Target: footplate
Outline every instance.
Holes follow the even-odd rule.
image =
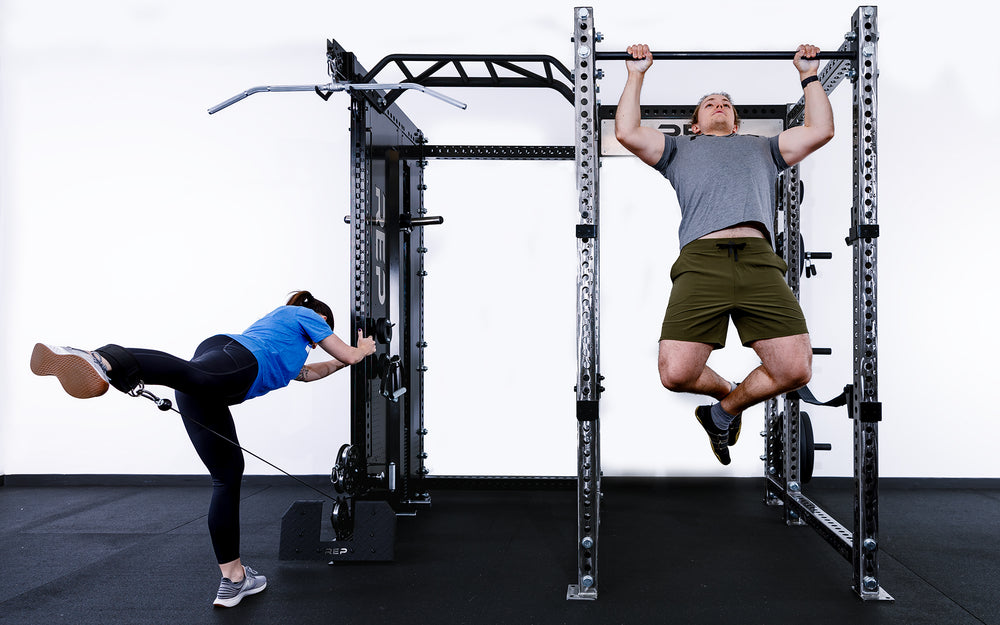
[[[348,517],[341,511],[337,523],[342,524],[346,516],[353,522],[352,531],[345,532],[343,527],[337,527],[336,536],[350,536],[345,539],[322,540],[323,514],[323,501],[300,500],[293,503],[282,517],[279,553],[280,560],[355,561],[390,561],[394,559],[394,548],[396,529],[396,514],[386,501],[371,501],[337,502],[341,505],[353,505],[353,513]]]

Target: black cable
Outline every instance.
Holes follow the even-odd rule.
[[[309,484],[242,446],[238,443],[196,420],[181,413],[178,409],[174,407],[169,399],[162,399],[150,392],[140,383],[137,387],[132,390],[128,394],[134,397],[144,397],[151,400],[162,411],[172,410],[178,414],[184,419],[206,430],[217,437],[275,469],[304,486],[332,501],[338,501],[337,497],[324,492]]]

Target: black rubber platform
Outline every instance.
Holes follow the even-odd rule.
[[[432,507],[412,517],[399,517],[395,562],[328,564],[281,561],[277,558],[281,514],[297,499],[315,499],[313,492],[278,478],[247,478],[242,508],[243,560],[268,577],[268,589],[229,610],[210,607],[219,580],[205,523],[210,478],[8,478],[0,496],[0,624],[62,623],[111,625],[116,623],[405,624],[755,624],[1000,624],[1000,480],[883,480],[881,487],[881,584],[896,602],[861,602],[852,591],[852,566],[809,527],[786,527],[777,511],[764,505],[761,479],[605,479],[599,559],[599,598],[595,601],[566,601],[567,585],[576,582],[575,492],[564,490],[432,491]],[[853,504],[850,479],[816,479],[805,493],[850,529]]]

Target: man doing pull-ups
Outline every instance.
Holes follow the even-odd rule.
[[[681,251],[669,274],[673,284],[662,327],[658,361],[661,382],[668,390],[709,395],[719,403],[697,407],[695,415],[709,436],[713,451],[722,465],[730,464],[729,447],[738,441],[743,409],[806,385],[811,377],[812,350],[805,319],[799,304],[783,278],[788,266],[772,249],[776,180],[779,172],[798,163],[832,139],[834,132],[832,108],[818,77],[817,46],[799,45],[793,61],[801,80],[805,102],[804,125],[787,129],[771,138],[737,134],[739,118],[728,94],[716,93],[703,97],[690,120],[694,135],[673,137],[640,125],[640,93],[645,75],[654,62],[648,45],[631,45],[627,51],[634,59],[626,61],[628,76],[616,113],[616,137],[622,145],[669,180],[677,195],[681,211],[679,234]],[[731,317],[743,344],[756,352],[762,363],[739,384],[731,383],[706,365],[711,352],[724,346]]]

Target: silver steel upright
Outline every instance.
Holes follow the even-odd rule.
[[[574,12],[574,74],[576,183],[579,201],[579,219],[576,231],[578,246],[577,321],[578,374],[576,388],[576,407],[578,430],[578,477],[577,481],[578,513],[577,543],[578,555],[578,580],[568,586],[567,599],[595,600],[598,594],[598,548],[601,466],[600,462],[599,403],[601,387],[599,343],[600,311],[599,286],[599,126],[596,90],[595,44],[598,36],[594,29],[593,7],[575,7]]]
[[[783,243],[783,259],[789,268],[786,274],[787,282],[796,299],[800,298],[800,289],[801,275],[799,271],[805,252],[802,248],[801,227],[800,219],[801,207],[800,184],[801,180],[799,166],[795,165],[782,174],[781,201],[784,210]],[[786,491],[793,493],[801,492],[802,481],[801,462],[799,454],[800,420],[800,403],[798,399],[787,394],[782,397],[784,418],[782,423],[784,448],[782,454],[783,470]],[[791,506],[784,506],[785,520],[788,525],[804,525],[805,521],[801,517]]]
[[[879,546],[878,521],[878,424],[881,419],[881,404],[878,399],[877,354],[877,237],[877,82],[878,78],[877,47],[878,39],[877,6],[858,7],[852,19],[852,36],[856,38],[857,57],[855,62],[854,99],[854,200],[849,241],[853,247],[854,285],[854,369],[853,392],[849,404],[854,425],[855,513],[853,539],[854,559],[854,588],[863,600],[882,600],[891,599],[880,586],[878,559]]]

